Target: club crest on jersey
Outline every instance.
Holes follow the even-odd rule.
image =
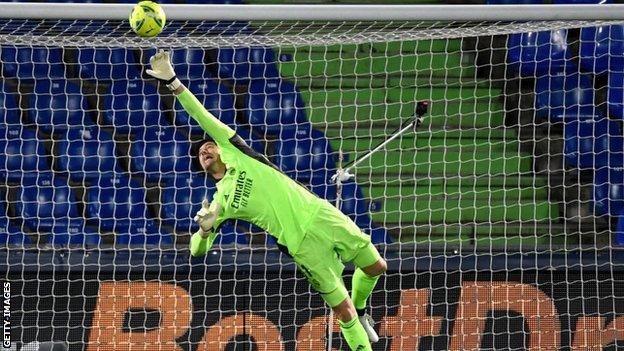
[[[236,171],[235,168],[230,168],[228,172],[229,172],[229,175],[234,175]]]

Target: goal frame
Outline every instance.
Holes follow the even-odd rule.
[[[405,5],[212,5],[162,4],[169,20],[223,20],[227,21],[246,20],[294,20],[309,21],[320,20],[361,21],[392,20],[403,21],[407,20],[430,21],[481,21],[546,20],[624,20],[624,4],[577,5]],[[84,20],[90,19],[111,20],[126,20],[133,4],[84,4],[46,3],[44,12],[39,3],[0,3],[0,19],[61,19]]]

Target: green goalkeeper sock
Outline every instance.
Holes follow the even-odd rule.
[[[372,292],[380,276],[371,277],[367,275],[364,271],[357,267],[352,278],[352,300],[354,305],[357,310],[362,310],[366,308],[368,298]]]
[[[367,334],[359,320],[359,319],[356,315],[351,321],[347,322],[338,321],[340,326],[341,331],[344,338],[352,351],[372,351],[372,350]]]

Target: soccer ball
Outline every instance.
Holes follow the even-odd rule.
[[[135,5],[129,17],[130,24],[134,32],[140,36],[145,37],[153,37],[161,33],[165,25],[166,17],[164,12],[160,5],[152,1],[142,1]]]

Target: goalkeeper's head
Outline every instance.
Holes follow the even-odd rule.
[[[198,161],[201,168],[203,170],[213,177],[218,174],[225,170],[225,165],[222,161],[220,157],[220,150],[217,144],[211,139],[206,139],[197,143],[197,149]]]

